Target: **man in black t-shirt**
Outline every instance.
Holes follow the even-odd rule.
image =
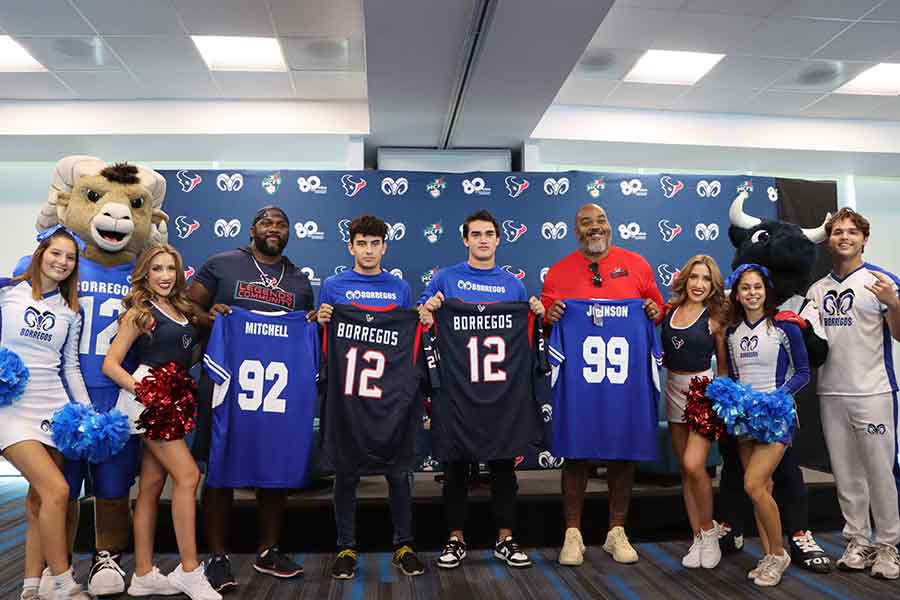
[[[257,211],[250,229],[251,245],[213,255],[207,260],[195,276],[188,290],[188,296],[195,305],[194,325],[208,333],[217,315],[230,313],[230,306],[259,311],[309,311],[313,309],[313,293],[308,277],[283,254],[290,233],[290,222],[285,212],[277,206],[267,206]],[[286,489],[257,488],[257,510],[259,534],[257,558],[253,566],[259,572],[282,578],[292,577],[303,573],[303,568],[277,549],[278,538],[283,525],[286,502]],[[203,496],[203,516],[211,556],[205,567],[206,576],[215,590],[222,592],[238,587],[225,552],[227,522],[233,499],[233,490],[229,488],[213,488],[206,486]],[[198,395],[199,416],[193,454],[200,460],[208,459],[210,439],[212,383],[204,371]]]

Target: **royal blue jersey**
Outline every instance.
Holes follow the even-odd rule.
[[[471,266],[465,261],[452,266],[440,269],[430,281],[426,289],[419,298],[418,303],[423,304],[440,290],[447,299],[455,298],[469,303],[479,303],[527,301],[528,297],[522,281],[498,267],[487,269],[479,269]]]
[[[618,460],[654,460],[657,456],[657,408],[659,397],[658,369],[661,359],[661,352],[654,325],[645,315],[641,300],[610,301],[565,299],[565,315],[554,325],[548,348],[548,356],[552,369],[552,421],[551,452],[555,457]]]
[[[317,324],[308,322],[303,312],[277,313],[256,313],[232,306],[232,314],[217,316],[208,344],[204,361],[205,369],[216,386],[213,392],[213,423],[207,479],[208,486],[229,488],[242,487],[291,488],[302,487],[306,480],[312,440],[316,398],[316,380],[319,363]]]
[[[365,275],[352,270],[347,270],[327,278],[322,284],[319,296],[319,304],[356,304],[381,308],[406,308],[411,307],[411,295],[409,285],[403,280],[387,271],[383,271],[375,275]]]

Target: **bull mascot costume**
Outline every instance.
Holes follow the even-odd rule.
[[[103,359],[116,332],[121,300],[129,291],[131,273],[138,255],[149,245],[166,241],[166,215],[161,209],[167,184],[161,174],[143,167],[121,163],[110,166],[98,158],[87,156],[68,156],[57,162],[47,201],[42,205],[37,220],[38,232],[61,224],[83,239],[86,246],[80,258],[79,300],[83,314],[83,326],[79,349],[81,370],[93,407],[105,413],[116,405],[119,389],[101,370]],[[95,524],[95,547],[87,589],[94,595],[120,594],[125,591],[124,572],[120,565],[120,554],[128,546],[131,529],[129,491],[134,482],[140,457],[140,436],[132,436],[124,448],[105,462],[96,464],[66,459],[64,473],[70,488],[70,501],[67,531],[70,549],[73,545],[78,519],[78,500],[83,483],[87,480],[89,493],[94,496]],[[26,554],[40,552],[34,545],[26,543]],[[28,265],[24,258],[15,269],[18,274]],[[43,576],[42,583],[50,580]]]
[[[806,229],[791,223],[757,218],[744,212],[743,204],[749,195],[749,181],[738,188],[739,193],[729,209],[729,237],[735,251],[731,269],[745,263],[757,263],[770,269],[779,311],[775,320],[791,320],[802,328],[811,367],[819,367],[826,361],[827,345],[815,304],[803,296],[811,283],[812,273],[817,257],[817,245],[826,239],[824,223],[815,229]],[[773,476],[775,497],[780,507],[784,529],[788,532],[791,558],[794,565],[819,573],[828,573],[832,567],[831,560],[816,542],[808,525],[808,498],[795,447],[789,446]],[[740,550],[743,545],[744,517],[750,513],[750,505],[743,488],[743,471],[734,440],[724,436],[720,442],[723,465],[720,483],[720,515],[723,519],[721,546],[724,551]]]

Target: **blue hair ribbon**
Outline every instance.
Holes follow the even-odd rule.
[[[771,285],[772,283],[771,274],[769,269],[767,267],[754,263],[745,263],[738,266],[728,277],[725,282],[725,289],[732,289],[743,273],[748,270],[756,270],[760,272]]]
[[[41,242],[61,230],[63,231],[72,237],[78,247],[80,253],[85,251],[86,245],[84,241],[76,234],[62,224],[60,223],[46,230],[39,232],[36,237],[36,241]]]

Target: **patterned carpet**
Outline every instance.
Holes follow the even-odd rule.
[[[865,574],[835,572],[827,576],[815,575],[792,567],[777,588],[765,590],[756,587],[746,579],[746,572],[754,566],[760,552],[759,546],[751,540],[742,552],[727,556],[718,568],[710,571],[683,569],[679,560],[687,550],[688,540],[635,544],[642,559],[637,565],[626,566],[615,563],[597,546],[589,547],[584,566],[573,569],[556,565],[557,548],[529,549],[535,568],[514,571],[503,566],[486,550],[473,550],[462,568],[448,572],[438,570],[432,563],[436,552],[422,552],[429,569],[423,577],[407,578],[392,567],[388,553],[363,553],[357,579],[339,583],[330,578],[332,555],[319,553],[294,556],[305,566],[306,576],[295,580],[281,581],[254,573],[251,555],[234,555],[231,560],[241,588],[226,597],[232,600],[249,599],[323,598],[358,600],[369,599],[434,599],[462,600],[467,598],[510,599],[580,599],[584,598],[713,600],[737,598],[827,598],[842,600],[900,598],[900,581],[887,582],[873,579]],[[23,499],[26,487],[20,478],[0,476],[0,598],[19,598],[25,527]],[[837,533],[819,534],[820,544],[834,557],[842,552],[844,543]],[[89,556],[80,553],[76,558],[76,578],[83,582],[89,566]],[[171,554],[158,557],[160,568],[165,572],[175,567],[178,559]],[[133,565],[132,556],[126,555],[123,566],[129,572]]]

